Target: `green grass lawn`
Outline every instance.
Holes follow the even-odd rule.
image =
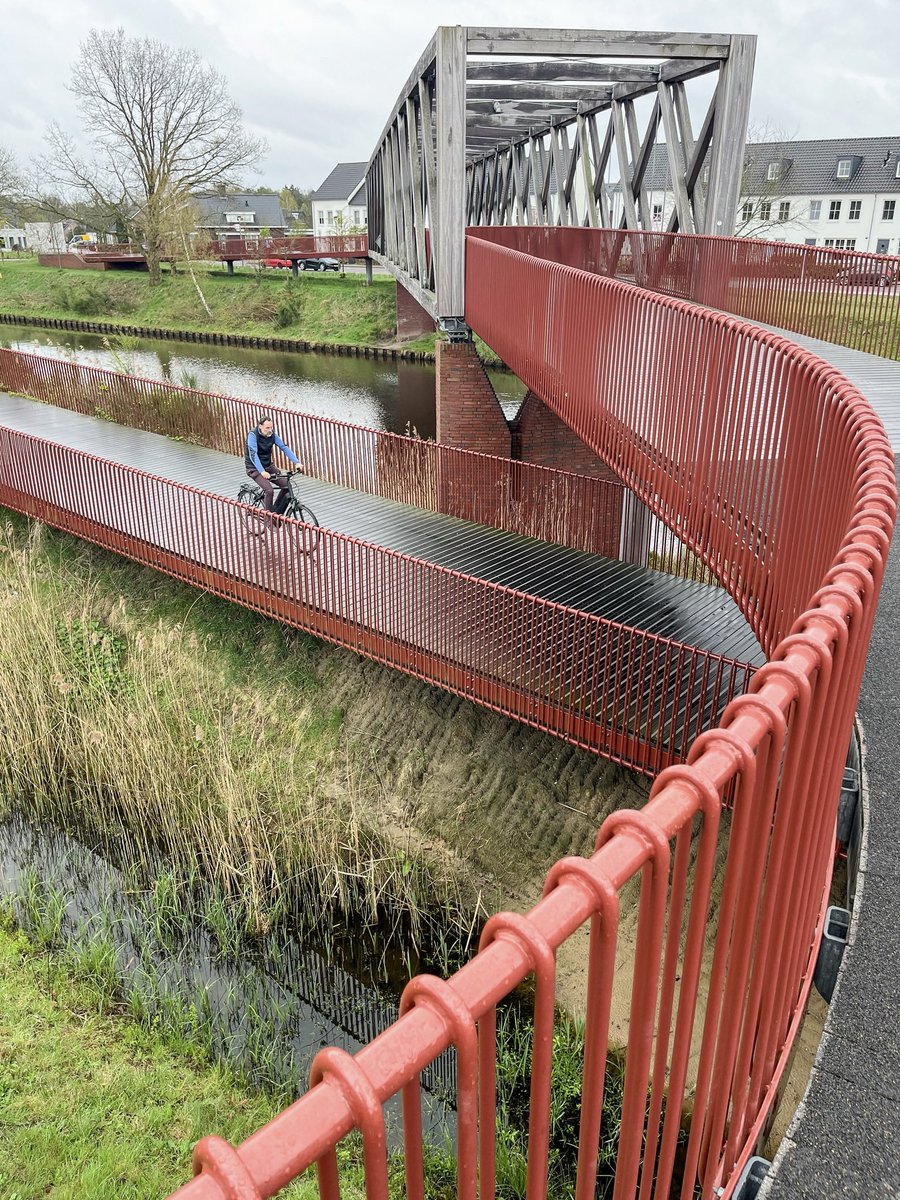
[[[900,358],[900,292],[896,289],[873,291],[854,289],[839,291],[822,290],[801,294],[788,286],[747,289],[741,280],[736,280],[728,311],[743,313],[748,319],[801,332],[827,341],[894,359]]]
[[[193,282],[185,271],[164,275],[162,285],[151,289],[146,273],[43,268],[32,259],[0,260],[0,312],[25,316],[97,320],[115,323],[288,338],[333,343],[372,345],[394,342],[396,327],[395,282],[379,275],[368,288],[361,274],[305,273],[296,279],[278,270],[241,268],[231,277],[222,268],[195,267],[196,278],[213,316],[205,313]]]
[[[48,1195],[57,1200],[159,1200],[190,1179],[191,1147],[203,1135],[213,1132],[236,1144],[282,1109],[278,1100],[246,1090],[222,1069],[199,1060],[188,1045],[179,1045],[117,1012],[99,1011],[95,990],[61,959],[35,953],[20,934],[0,929],[0,1195],[5,1200],[25,1200]],[[281,1194],[294,1198],[314,1196],[314,1182],[304,1179]]]

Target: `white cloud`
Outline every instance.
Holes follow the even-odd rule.
[[[367,160],[398,93],[432,33],[439,24],[596,27],[600,9],[590,0],[461,0],[454,4],[401,0],[377,4],[339,0],[120,0],[33,0],[4,11],[3,70],[0,79],[0,139],[23,163],[43,150],[42,130],[55,120],[79,137],[77,118],[65,85],[78,44],[92,26],[123,26],[128,33],[191,46],[228,78],[231,90],[253,131],[267,138],[270,149],[257,177],[274,188],[288,182],[317,186],[337,160]],[[862,0],[850,8],[833,0],[760,0],[750,9],[704,0],[632,0],[617,22],[636,29],[756,33],[758,42],[751,122],[777,127],[801,138],[900,134],[900,86],[896,81],[895,48],[900,40],[900,9],[889,0]]]

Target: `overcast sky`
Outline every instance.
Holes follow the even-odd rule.
[[[79,43],[92,27],[124,27],[127,33],[192,47],[226,76],[248,127],[270,145],[253,182],[277,188],[284,184],[317,187],[337,161],[367,160],[398,94],[435,28],[441,24],[543,26],[757,34],[758,42],[750,124],[799,138],[897,135],[900,150],[900,4],[895,0],[757,0],[753,5],[696,0],[640,0],[604,5],[586,0],[459,0],[455,4],[413,0],[90,0],[6,0],[0,25],[0,144],[11,149],[22,165],[44,149],[43,136],[48,123],[56,120],[77,139],[78,123],[66,85]]]

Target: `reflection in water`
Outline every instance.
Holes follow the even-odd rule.
[[[312,1059],[322,1046],[335,1044],[353,1053],[397,1018],[397,1002],[385,982],[378,987],[280,928],[250,943],[219,922],[217,938],[198,918],[204,899],[195,893],[197,912],[184,911],[169,883],[173,877],[164,871],[148,882],[131,867],[119,868],[72,837],[50,827],[38,828],[17,815],[0,822],[0,896],[10,897],[18,923],[34,937],[37,926],[51,933],[53,943],[97,958],[99,949],[109,950],[123,996],[133,1011],[144,1013],[206,1048],[215,1057],[243,1070],[255,1083],[297,1093],[305,1090]],[[427,1135],[436,1146],[454,1138],[455,1057],[447,1052],[423,1072],[423,1113]],[[399,1102],[388,1105],[392,1143],[398,1144]]]
[[[0,346],[58,357],[69,357],[75,351],[78,362],[255,401],[265,406],[276,405],[400,434],[416,431],[420,437],[434,438],[436,430],[435,411],[435,368],[428,364],[380,361],[319,354],[250,349],[179,342],[127,339],[125,348],[116,349],[116,339],[88,333],[3,326],[0,330]],[[515,415],[525,390],[519,380],[509,372],[488,372],[507,417]]]

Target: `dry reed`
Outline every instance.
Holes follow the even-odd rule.
[[[143,626],[126,605],[78,571],[42,554],[43,527],[34,524],[24,540],[10,523],[0,531],[0,800],[35,819],[67,827],[110,846],[126,841],[133,851],[157,863],[160,856],[188,875],[197,871],[245,907],[252,925],[264,931],[273,915],[289,907],[307,928],[332,921],[400,926],[418,941],[427,925],[458,921],[463,907],[453,869],[415,850],[390,827],[381,781],[338,759],[336,735],[316,707],[315,692],[270,675],[277,665],[263,659],[246,663],[246,679],[232,677],[212,642],[167,621]]]

